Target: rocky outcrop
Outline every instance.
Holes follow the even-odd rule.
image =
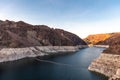
[[[45,25],[33,25],[26,23],[22,21],[20,21],[16,22],[7,20],[5,21],[0,21],[0,47],[6,47],[10,48],[12,47],[16,48],[16,47],[18,48],[23,47],[40,46],[71,46],[82,45],[86,45],[86,43],[80,38],[76,35],[67,31],[66,31],[59,29],[54,29],[49,27]]]
[[[102,44],[108,44],[110,47],[103,51],[106,53],[111,54],[115,54],[120,55],[120,33],[119,33],[117,34],[116,34],[112,36],[103,42],[99,43]]]
[[[89,67],[87,68],[91,71],[93,71],[98,72],[107,76],[110,77],[110,80],[115,80],[120,79],[120,75],[119,77],[120,73],[120,70],[119,72],[120,68],[120,55],[116,55],[103,53],[99,56],[101,57],[99,57],[93,61]]]
[[[39,56],[40,57],[49,56],[60,55],[70,53],[76,52],[77,51],[81,48],[87,47],[83,45],[84,46],[37,46],[33,47],[19,48],[2,48],[0,51],[0,62],[3,62],[16,60],[28,57],[35,57]]]
[[[113,35],[111,36],[107,39],[103,41],[98,42],[97,44],[102,45],[110,45],[108,46],[110,47],[103,51],[103,52],[100,56],[100,57],[94,60],[91,64],[88,69],[92,71],[98,72],[103,74],[109,77],[109,80],[120,80],[120,33],[113,33],[115,34],[111,34]]]
[[[115,75],[109,78],[111,79],[108,80],[120,80],[120,69],[117,69],[117,71]]]

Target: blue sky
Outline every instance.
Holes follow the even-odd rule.
[[[0,0],[0,18],[1,20],[5,20],[7,19],[17,21],[22,20],[29,23],[34,24],[44,24],[54,28],[60,28],[74,33],[83,38],[90,34],[115,32],[120,32],[120,0]]]

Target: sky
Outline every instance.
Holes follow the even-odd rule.
[[[7,20],[19,21],[21,20],[31,24],[42,25],[47,25],[51,27],[52,28],[58,28],[63,29],[76,34],[82,38],[85,38],[87,35],[92,34],[105,33],[116,32],[120,32],[120,0],[0,0],[0,20]]]

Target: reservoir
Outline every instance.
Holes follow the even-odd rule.
[[[106,80],[108,79],[104,76],[100,74],[93,72],[88,71],[88,67],[93,60],[98,57],[105,48],[89,47],[91,48],[87,48],[81,49],[77,52],[72,54],[61,56],[53,57],[42,60],[44,61],[39,61],[39,56],[36,61],[36,58],[28,58],[15,61],[9,62],[0,63],[0,80]]]

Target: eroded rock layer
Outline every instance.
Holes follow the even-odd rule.
[[[85,46],[34,46],[36,47],[32,47],[20,48],[2,48],[0,51],[0,62],[3,62],[16,60],[28,57],[35,57],[39,56],[40,57],[49,56],[54,55],[52,56],[56,55],[60,55],[63,54],[72,53],[77,51],[81,48],[87,47]]]
[[[119,72],[120,68],[120,55],[116,55],[110,54],[102,53],[99,58],[95,59],[88,68],[91,72],[92,71],[98,72],[107,76],[111,78],[109,79],[116,80],[120,78],[120,70]]]

